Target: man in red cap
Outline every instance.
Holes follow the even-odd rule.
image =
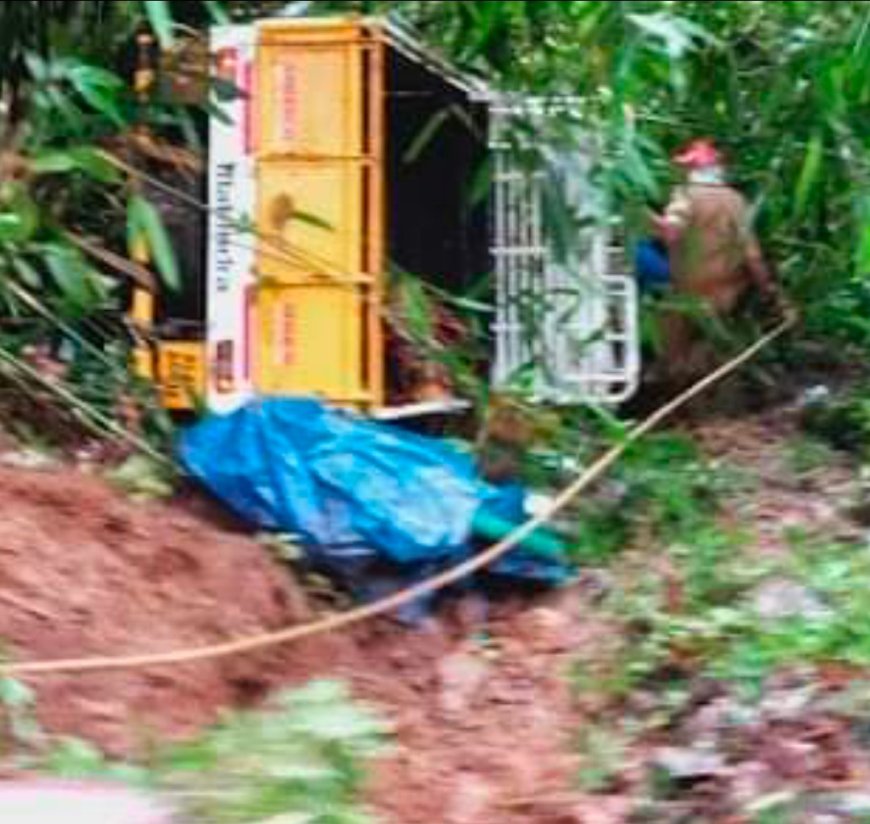
[[[663,214],[655,216],[654,220],[658,233],[668,248],[673,292],[697,304],[697,310],[719,319],[730,316],[751,287],[755,287],[782,312],[791,311],[764,260],[759,243],[752,229],[750,209],[744,197],[727,183],[721,154],[711,140],[696,140],[675,156],[674,161],[686,174],[686,183],[677,188]],[[664,320],[665,368],[670,377],[682,382],[695,379],[712,366],[712,353],[700,333],[697,321],[687,312],[669,312]]]

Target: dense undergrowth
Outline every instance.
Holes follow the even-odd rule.
[[[839,530],[806,523],[780,528],[781,552],[760,551],[756,524],[735,514],[756,489],[739,470],[724,484],[729,468],[712,464],[684,444],[676,452],[671,438],[651,442],[620,470],[627,502],[636,489],[639,505],[615,508],[625,538],[620,553],[607,546],[609,592],[593,613],[607,630],[601,644],[579,653],[570,678],[589,719],[577,739],[584,760],[579,783],[590,793],[629,794],[635,799],[631,821],[735,820],[757,822],[798,822],[849,789],[867,756],[861,735],[867,712],[860,700],[870,677],[870,626],[865,609],[870,597],[870,545],[864,532],[862,465],[866,459],[865,390],[858,388],[837,399],[809,402],[803,416],[805,432],[777,446],[779,473],[784,484],[828,503],[848,516]],[[848,499],[825,485],[831,466],[845,464],[853,477]],[[747,798],[744,776],[754,770],[765,776]],[[868,820],[857,813],[841,820]]]

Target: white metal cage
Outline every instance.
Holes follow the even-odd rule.
[[[523,159],[523,142],[533,140],[546,117],[564,116],[568,102],[495,100],[490,103],[490,148],[493,158],[493,203],[492,248],[496,279],[496,316],[493,328],[496,348],[492,380],[497,387],[524,384],[542,401],[560,404],[587,403],[614,405],[627,400],[637,389],[640,370],[637,294],[634,280],[614,264],[609,231],[592,217],[594,190],[589,184],[594,149],[589,145],[544,151],[547,162],[530,165]],[[545,212],[548,187],[559,187],[562,206],[566,207],[577,234],[568,252],[557,256],[546,226]]]

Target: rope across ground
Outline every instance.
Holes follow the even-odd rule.
[[[626,434],[622,441],[601,456],[560,493],[546,510],[525,523],[504,539],[472,558],[422,582],[376,602],[307,623],[232,639],[225,642],[159,652],[128,655],[75,657],[51,660],[14,662],[1,665],[0,674],[13,678],[171,667],[238,656],[347,629],[362,622],[391,613],[423,596],[437,592],[485,568],[516,548],[535,531],[546,524],[570,503],[604,475],[632,446],[694,399],[742,367],[784,334],[794,324],[793,320],[785,320],[740,353],[651,414]]]

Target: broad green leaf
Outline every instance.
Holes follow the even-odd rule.
[[[136,195],[131,198],[128,207],[128,237],[131,241],[140,237],[147,245],[154,264],[169,288],[175,290],[180,289],[181,279],[177,259],[171,240],[161,217],[156,208],[146,198]]]
[[[81,309],[94,305],[93,293],[88,282],[91,273],[81,255],[74,249],[58,244],[48,244],[43,247],[43,252],[46,263],[56,285],[71,306]]]
[[[117,184],[121,182],[122,178],[120,173],[104,154],[98,150],[87,146],[82,146],[63,151],[50,151],[44,152],[34,157],[30,163],[31,171],[38,175],[69,173],[75,171],[81,171],[98,182],[108,184]]]
[[[22,234],[20,242],[24,243],[34,238],[40,227],[43,208],[36,202],[28,189],[22,186],[19,190],[15,198],[11,201],[11,205],[22,220]]]
[[[0,214],[0,242],[15,243],[25,243],[33,238],[40,225],[40,210],[25,185],[20,183],[10,183],[3,187],[2,196],[2,204]]]
[[[68,74],[71,84],[82,98],[93,108],[119,126],[125,125],[125,120],[121,113],[120,98],[124,85],[120,78],[104,70],[87,65],[81,64],[70,69]]]
[[[23,234],[23,221],[20,215],[14,212],[0,213],[0,243],[19,243]]]

